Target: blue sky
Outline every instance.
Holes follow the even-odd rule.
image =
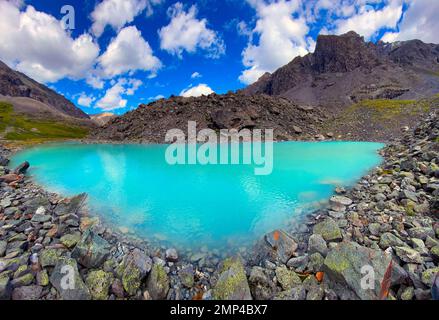
[[[313,52],[318,34],[340,34],[353,29],[371,41],[383,40],[390,41],[419,38],[427,42],[439,42],[434,31],[439,28],[435,13],[439,12],[439,1],[431,0],[277,0],[210,0],[188,1],[154,0],[72,0],[66,1],[42,0],[12,1],[0,0],[0,59],[12,67],[23,72],[63,94],[89,114],[108,111],[120,114],[158,98],[173,95],[198,95],[213,92],[221,93],[242,88],[254,81],[265,72],[271,72],[298,56]],[[74,10],[74,29],[65,29],[61,22],[64,16],[60,9],[65,5],[70,5]],[[72,19],[67,20],[71,27]]]

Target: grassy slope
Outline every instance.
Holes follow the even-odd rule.
[[[85,137],[88,133],[88,129],[84,127],[57,121],[55,120],[46,120],[32,119],[23,115],[15,113],[11,104],[3,102],[0,102],[0,139],[13,142],[24,143],[38,143],[47,141],[69,139],[79,139]]]
[[[357,133],[355,136],[363,137],[366,140],[376,136],[378,141],[387,141],[387,134],[389,137],[400,131],[401,127],[406,125],[410,126],[415,124],[418,118],[439,106],[439,94],[431,98],[418,100],[390,100],[386,99],[366,100],[362,101],[351,106],[342,111],[337,117],[329,121],[324,125],[324,129],[328,131],[332,130],[345,137],[348,132]]]

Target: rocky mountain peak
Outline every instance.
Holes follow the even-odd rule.
[[[330,35],[321,35],[318,37],[315,51],[313,55],[313,62],[312,66],[315,71],[320,73],[333,72],[348,72],[360,67],[373,67],[380,63],[374,45],[365,42],[363,37],[352,31],[340,36]]]

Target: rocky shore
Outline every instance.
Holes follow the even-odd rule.
[[[97,217],[90,216],[84,203],[87,195],[81,195],[68,199],[49,193],[33,183],[26,175],[27,165],[21,166],[12,172],[7,168],[10,151],[0,146],[0,299],[147,299],[268,299],[291,300],[380,299],[423,300],[437,298],[439,283],[439,120],[436,112],[401,140],[382,149],[384,164],[364,177],[349,191],[339,187],[326,208],[310,214],[305,222],[293,228],[289,226],[266,235],[252,249],[228,258],[216,252],[202,252],[189,255],[168,247],[153,247],[144,241],[122,236],[104,225]]]

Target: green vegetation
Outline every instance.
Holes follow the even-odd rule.
[[[88,132],[87,128],[54,120],[48,120],[32,119],[26,116],[14,112],[12,104],[0,102],[0,139],[16,142],[25,143],[37,143],[54,140],[75,139],[79,139],[85,137]]]
[[[404,114],[409,114],[413,115],[417,114],[422,111],[424,112],[428,111],[428,105],[417,102],[413,100],[397,100],[379,99],[374,100],[365,100],[360,102],[356,104],[351,107],[352,109],[356,109],[360,108],[367,109],[373,113],[372,116],[379,117],[379,119],[391,119],[397,116]]]

